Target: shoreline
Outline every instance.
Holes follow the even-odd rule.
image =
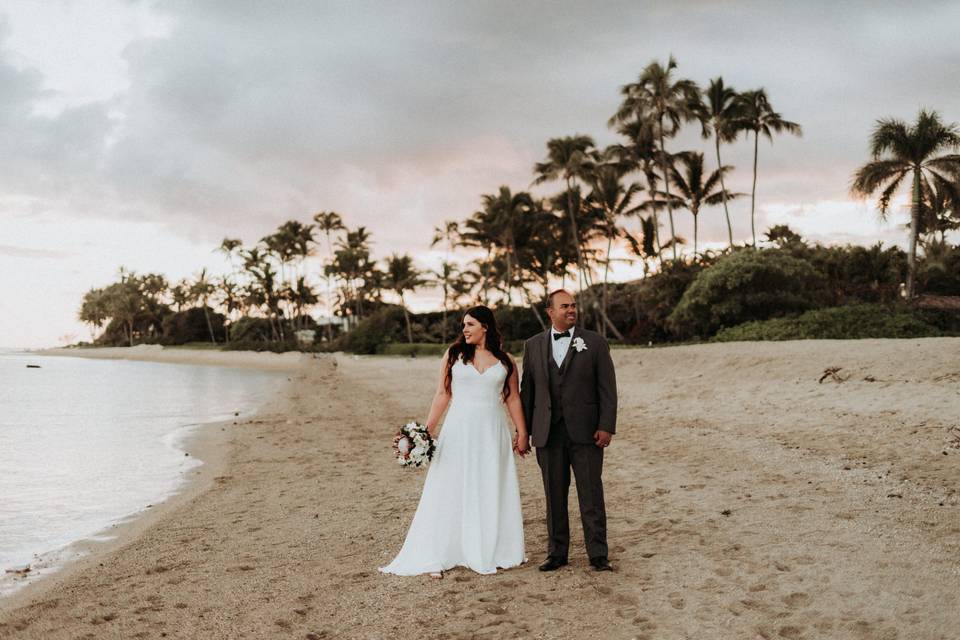
[[[200,349],[166,348],[160,345],[138,345],[131,347],[61,347],[36,350],[27,352],[39,356],[56,356],[98,359],[129,360],[160,363],[183,364],[247,368],[276,371],[297,369],[302,363],[310,360],[312,355],[301,352],[287,352],[283,353],[244,351],[225,351]]]
[[[31,573],[22,579],[24,584],[8,595],[0,595],[0,614],[27,606],[72,577],[102,566],[101,560],[112,552],[136,541],[141,535],[178,508],[206,492],[227,469],[229,429],[238,423],[235,419],[194,424],[179,442],[179,449],[200,462],[199,466],[186,472],[175,491],[160,501],[126,516],[89,536],[77,540],[61,548],[44,552],[29,563],[32,568]],[[74,357],[94,359],[132,360],[146,362],[244,368],[268,371],[295,371],[302,366],[298,353],[288,355],[297,357],[260,358],[256,356],[288,354],[263,354],[255,352],[207,352],[203,350],[187,350],[137,349],[135,353],[124,353],[125,347],[83,349],[53,348],[28,352],[43,357]],[[266,403],[244,419],[255,420],[271,403]],[[35,563],[46,564],[53,557],[59,558],[41,569],[44,573],[35,573]]]

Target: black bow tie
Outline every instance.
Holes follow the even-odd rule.
[[[558,340],[562,338],[569,338],[571,335],[569,330],[559,333],[555,333],[553,334],[553,338],[554,340]]]

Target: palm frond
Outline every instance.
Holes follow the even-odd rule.
[[[885,183],[910,170],[910,164],[898,159],[890,159],[886,160],[878,160],[867,163],[856,172],[851,187],[851,193],[858,197],[868,197]]]

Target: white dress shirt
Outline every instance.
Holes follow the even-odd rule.
[[[574,329],[572,326],[569,330],[571,336],[557,339],[553,336],[562,332],[557,330],[555,327],[551,327],[551,344],[553,357],[558,367],[561,367],[571,344]]]

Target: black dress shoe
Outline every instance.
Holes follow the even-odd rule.
[[[568,564],[567,559],[554,556],[548,556],[545,562],[539,566],[539,570],[544,572],[553,571]]]
[[[590,559],[590,564],[594,569],[596,571],[613,571],[612,567],[605,556],[598,556]]]

